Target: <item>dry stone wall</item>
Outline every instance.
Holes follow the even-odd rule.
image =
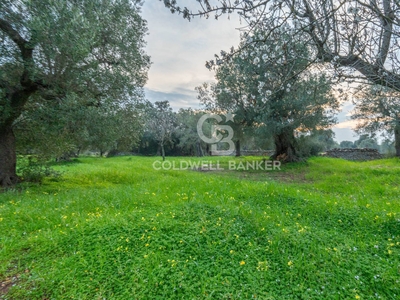
[[[382,155],[377,151],[379,150],[368,148],[342,148],[344,149],[338,148],[334,148],[334,149],[326,151],[326,152],[325,156],[337,158],[342,158],[348,160],[360,161],[367,160],[381,159]]]

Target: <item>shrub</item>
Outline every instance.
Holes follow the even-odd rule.
[[[45,177],[51,177],[56,179],[60,177],[61,173],[53,169],[44,162],[39,160],[31,155],[26,157],[22,157],[19,161],[17,172],[21,180],[26,182],[41,183]]]
[[[320,142],[309,136],[301,136],[301,137],[297,139],[297,152],[300,157],[305,158],[312,156],[316,156],[320,153],[324,151],[324,145]]]

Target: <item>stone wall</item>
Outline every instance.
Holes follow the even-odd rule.
[[[241,155],[244,156],[271,156],[273,155],[275,151],[273,150],[241,150]]]
[[[273,150],[240,150],[241,156],[271,156],[273,155],[275,151]],[[225,156],[227,155],[232,156],[236,156],[236,151],[234,151],[230,154],[226,154],[226,151],[221,151],[213,154],[213,156]]]
[[[347,148],[339,149],[341,148],[337,148],[330,150],[326,151],[325,156],[337,158],[342,158],[348,160],[360,161],[367,160],[381,159],[382,155],[376,149],[366,148],[355,149],[351,148]]]

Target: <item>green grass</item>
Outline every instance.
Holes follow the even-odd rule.
[[[252,171],[220,171],[210,172],[153,170],[152,164],[157,158],[120,157],[110,159],[82,158],[75,162],[56,166],[64,175],[60,182],[48,180],[42,185],[23,185],[21,189],[0,194],[0,283],[0,299],[296,299],[400,299],[400,160],[391,159],[360,163],[328,158],[314,158],[305,163],[283,166],[281,171],[268,172]],[[221,166],[228,166],[228,158],[211,158],[214,162],[221,160]],[[179,158],[167,158],[179,162]]]

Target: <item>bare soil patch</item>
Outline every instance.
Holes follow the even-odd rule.
[[[256,181],[267,181],[272,180],[285,183],[312,183],[312,180],[306,178],[307,172],[305,171],[301,171],[291,172],[285,171],[263,172],[258,172],[236,171],[229,171],[211,170],[207,169],[207,170],[198,169],[194,171],[200,172],[219,175],[224,176],[235,177],[241,179]]]

